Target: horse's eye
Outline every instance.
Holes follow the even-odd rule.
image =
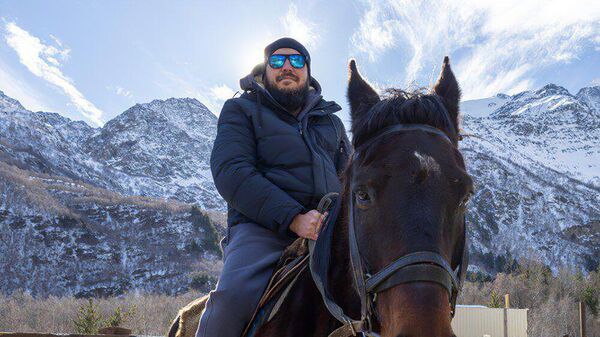
[[[357,197],[358,201],[362,202],[366,202],[370,200],[370,197],[368,193],[362,190],[359,190],[355,192]]]
[[[471,198],[473,194],[473,192],[468,192],[463,198],[460,203],[460,206],[463,207],[467,205]]]

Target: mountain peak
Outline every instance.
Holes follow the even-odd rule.
[[[504,105],[490,114],[490,118],[503,119],[508,118],[505,123],[510,124],[514,132],[521,134],[534,134],[538,135],[545,132],[555,132],[554,128],[561,128],[565,125],[570,125],[575,124],[580,126],[590,127],[590,123],[596,126],[596,123],[592,117],[593,109],[587,108],[594,106],[590,103],[586,103],[581,99],[570,94],[567,88],[551,83],[536,90],[522,92],[512,96]],[[596,102],[600,101],[596,98],[590,100]]]
[[[8,112],[12,112],[20,110],[25,110],[25,109],[18,100],[12,98],[8,96],[2,91],[0,89],[0,111]]]
[[[586,105],[590,108],[600,114],[600,86],[593,86],[591,87],[585,87],[579,90],[576,97],[579,101]]]
[[[202,110],[211,111],[207,107],[195,98],[186,97],[180,98],[171,97],[166,99],[155,99],[150,102],[146,103],[136,104],[143,107],[153,109],[159,109],[163,107],[176,108],[180,107],[184,107],[187,105],[192,107],[196,107]]]
[[[567,95],[571,96],[571,95],[567,89],[561,86],[551,83],[550,83],[539,89],[534,93],[541,96],[558,95]]]
[[[176,98],[173,97],[165,99],[155,99],[149,102],[136,104],[114,118],[115,121],[119,120],[140,119],[160,121],[165,121],[177,119],[203,120],[208,119],[216,119],[216,117],[206,106],[196,99],[187,97],[183,98]],[[111,119],[107,124],[112,122]]]
[[[585,87],[581,88],[577,94],[576,96],[578,96],[583,93],[593,93],[597,95],[600,95],[600,85],[594,85],[596,86]]]
[[[160,133],[165,134],[170,133],[179,135],[174,138],[181,137],[181,132],[194,139],[206,139],[213,138],[216,129],[217,117],[203,104],[194,98],[172,98],[165,99],[155,99],[149,102],[136,104],[106,123],[97,137],[101,138],[112,139],[113,137],[133,140]]]

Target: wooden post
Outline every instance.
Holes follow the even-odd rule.
[[[579,304],[579,315],[580,333],[580,337],[586,337],[586,326],[585,307],[585,303],[584,303],[580,301]]]
[[[509,298],[509,294],[505,294],[505,305],[503,310],[504,330],[504,337],[508,337],[508,311],[510,303]]]

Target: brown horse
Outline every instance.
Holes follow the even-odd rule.
[[[473,191],[472,181],[466,170],[462,155],[458,149],[459,109],[460,89],[445,57],[441,76],[431,93],[409,93],[391,88],[382,99],[359,74],[354,61],[350,61],[348,95],[351,111],[354,153],[342,177],[344,189],[341,195],[341,210],[334,224],[330,244],[331,250],[321,287],[313,269],[304,271],[272,319],[258,328],[254,336],[327,336],[342,325],[332,309],[338,307],[345,317],[356,323],[344,331],[338,329],[335,336],[350,336],[353,329],[372,336],[395,337],[407,336],[452,337],[451,321],[455,302],[466,267],[465,206]]]

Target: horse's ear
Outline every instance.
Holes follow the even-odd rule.
[[[357,121],[361,115],[365,113],[375,104],[380,100],[379,96],[376,92],[361,76],[358,71],[355,60],[351,59],[349,65],[349,81],[348,85],[347,96],[350,106],[351,112],[351,116],[353,123]]]
[[[445,106],[448,111],[456,129],[458,130],[458,121],[459,105],[461,93],[458,83],[451,69],[448,56],[445,56],[442,67],[440,77],[434,87],[434,92],[442,98]]]

